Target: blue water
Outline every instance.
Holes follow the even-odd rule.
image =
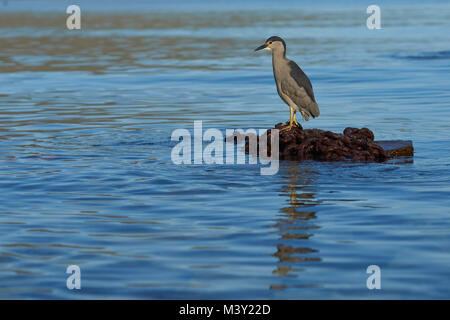
[[[367,30],[365,22],[368,2],[322,3],[284,1],[282,6],[254,1],[213,4],[196,0],[193,4],[137,1],[105,6],[103,1],[82,2],[82,31],[65,30],[65,1],[9,1],[0,8],[0,299],[53,299],[130,298],[143,299],[222,298],[243,299],[374,299],[449,298],[450,230],[450,5],[440,1],[426,3],[381,2],[382,30]],[[270,55],[252,51],[268,37],[276,34],[286,39],[289,58],[295,60],[311,78],[322,115],[302,126],[342,132],[345,127],[369,127],[378,139],[414,140],[415,157],[381,164],[302,162],[281,162],[277,175],[260,175],[260,165],[173,165],[171,133],[180,127],[193,131],[193,120],[202,120],[204,129],[268,128],[289,118],[288,109],[275,92]],[[66,268],[73,264],[81,267],[82,290],[68,290]],[[368,265],[381,267],[381,290],[368,290],[366,285]]]

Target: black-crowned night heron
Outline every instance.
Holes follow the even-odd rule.
[[[299,124],[295,119],[296,110],[300,112],[305,120],[308,121],[310,117],[314,118],[320,115],[319,107],[315,100],[312,86],[310,80],[296,63],[286,58],[286,45],[283,39],[277,36],[272,36],[266,40],[264,44],[255,49],[255,51],[263,49],[272,51],[272,55],[273,71],[278,93],[281,98],[290,108],[290,116],[289,125],[280,130],[288,130]]]

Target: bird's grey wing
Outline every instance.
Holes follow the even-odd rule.
[[[300,67],[293,61],[289,61],[288,66],[289,64],[290,70],[290,74],[299,86],[304,88],[306,92],[313,102],[316,102],[313,90],[312,85],[309,79]]]

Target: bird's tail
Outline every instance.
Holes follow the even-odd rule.
[[[320,115],[320,111],[317,103],[315,102],[311,102],[308,106],[307,108],[303,109],[300,110],[302,115],[306,122],[307,121],[308,121],[310,117],[314,118],[319,116]]]
[[[310,104],[310,108],[309,108],[311,116],[314,118],[319,116],[320,114],[320,112],[318,104],[315,102],[314,102]]]

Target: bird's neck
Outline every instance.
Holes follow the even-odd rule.
[[[272,59],[274,64],[279,61],[287,60],[286,59],[286,52],[281,50],[277,51],[279,50],[274,51],[273,49],[272,54]]]

